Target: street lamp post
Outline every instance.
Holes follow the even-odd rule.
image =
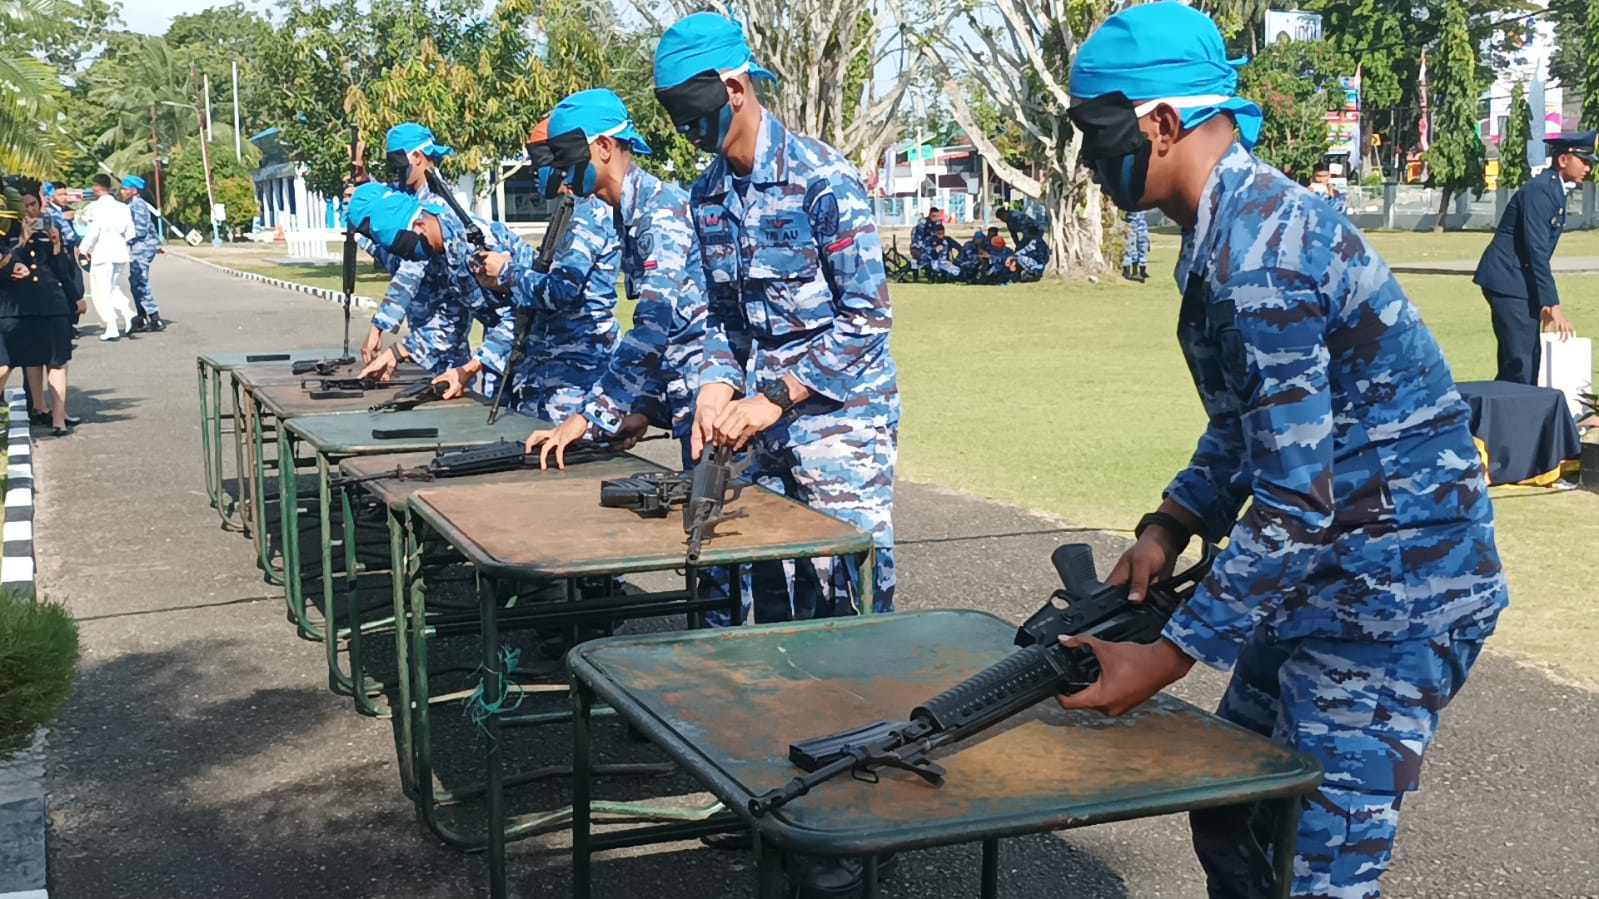
[[[209,161],[208,142],[206,135],[208,123],[203,112],[197,103],[185,103],[174,101],[161,101],[163,105],[194,110],[200,123],[201,131],[199,143],[202,155],[202,161],[205,173],[208,202],[207,216],[211,219],[213,233],[212,242],[213,247],[222,247],[224,243],[220,236],[219,225],[214,216],[216,202],[211,165]]]

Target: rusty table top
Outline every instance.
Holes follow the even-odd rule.
[[[336,367],[333,374],[324,376],[313,373],[293,374],[292,363],[275,363],[243,366],[232,369],[232,376],[240,387],[248,391],[263,387],[293,385],[298,386],[305,382],[328,378],[356,378],[364,365],[358,361],[353,363]],[[396,368],[395,379],[410,380],[428,375],[423,369],[411,363],[402,363]]]
[[[571,479],[419,490],[410,500],[411,510],[487,574],[518,577],[571,577],[683,568],[686,543],[681,509],[674,509],[665,518],[644,518],[629,510],[599,505],[601,476],[589,468]],[[745,562],[858,554],[872,548],[870,535],[805,506],[761,488],[749,487],[726,510],[745,509],[749,517],[721,523],[704,543],[699,566],[731,565]]]
[[[409,411],[379,412],[364,411],[378,400],[367,401],[361,410],[338,414],[311,414],[287,419],[284,428],[316,453],[332,457],[423,451],[481,445],[502,439],[523,441],[535,430],[552,426],[537,419],[503,410],[495,424],[487,425],[489,404],[479,396],[449,401],[430,403]],[[386,438],[374,437],[374,429],[394,429],[434,428],[438,436]]]
[[[392,398],[401,388],[394,387],[365,391],[362,396],[350,397],[314,398],[297,381],[291,384],[255,388],[253,394],[264,412],[280,420],[337,413],[367,412],[373,406]],[[481,409],[480,416],[486,418],[487,409],[481,405],[483,399],[474,392],[465,397],[428,404],[437,407],[465,405]]]
[[[578,478],[605,478],[622,477],[641,472],[662,470],[661,466],[629,453],[619,453],[612,457],[573,465],[563,470],[552,467],[547,470],[532,468],[440,480],[401,479],[387,478],[364,482],[359,486],[394,510],[404,507],[412,495],[423,490],[440,490],[479,485],[502,485],[529,482],[535,483]],[[339,468],[341,475],[357,477],[426,465],[435,455],[434,451],[360,456],[344,459]]]
[[[1317,761],[1162,694],[1129,715],[1111,719],[1092,712],[1065,712],[1047,700],[1027,713],[938,752],[934,759],[949,771],[942,787],[933,787],[912,774],[884,769],[876,785],[840,777],[757,821],[762,833],[790,850],[826,855],[874,853],[1032,833],[1304,793],[1321,782]],[[748,800],[802,773],[787,761],[788,744],[884,720],[907,720],[910,710],[1011,652],[1015,626],[982,612],[948,610],[603,639],[581,644],[567,656],[571,673],[681,764],[731,808],[743,811]]]
[[[297,361],[318,360],[326,358],[337,358],[344,351],[340,348],[323,348],[317,349],[273,350],[257,350],[248,352],[200,354],[197,358],[197,364],[217,370],[229,370],[242,366],[272,363],[292,363]]]

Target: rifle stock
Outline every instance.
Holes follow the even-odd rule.
[[[342,358],[351,361],[350,344],[351,315],[356,279],[357,244],[353,223],[346,221],[342,257],[342,278],[344,333]],[[357,156],[359,144],[359,129],[357,125],[351,124],[350,132],[351,184],[358,177],[360,161]]]

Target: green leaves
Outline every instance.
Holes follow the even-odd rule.
[[[1527,149],[1531,134],[1532,113],[1522,85],[1518,84],[1512,88],[1509,121],[1500,141],[1500,166],[1499,183],[1503,186],[1514,190],[1527,182],[1531,177]]]
[[[1287,42],[1268,46],[1240,72],[1240,94],[1261,106],[1265,116],[1261,138],[1254,151],[1260,158],[1303,181],[1317,163],[1325,157],[1329,144],[1326,114],[1342,106],[1344,98],[1340,77],[1354,72],[1353,62],[1327,42]]]
[[[1429,85],[1435,97],[1432,144],[1425,157],[1434,183],[1451,191],[1471,190],[1480,193],[1484,183],[1484,148],[1478,132],[1478,103],[1481,91],[1477,75],[1477,43],[1468,29],[1467,12],[1463,4],[1453,4],[1445,9],[1440,49],[1429,57]]]

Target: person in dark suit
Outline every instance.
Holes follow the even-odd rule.
[[[1551,137],[1545,141],[1554,157],[1550,167],[1523,186],[1511,199],[1476,270],[1473,281],[1481,287],[1491,310],[1492,326],[1498,343],[1498,371],[1496,380],[1528,384],[1537,383],[1541,351],[1540,330],[1543,326],[1567,339],[1576,333],[1561,307],[1550,263],[1565,223],[1568,194],[1591,175],[1599,150],[1599,131]]]

